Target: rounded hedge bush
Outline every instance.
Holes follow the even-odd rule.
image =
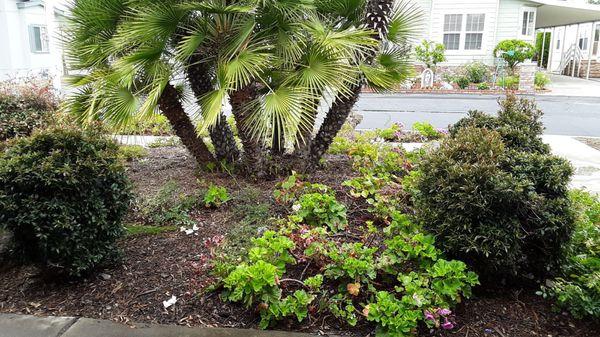
[[[0,141],[6,140],[15,137],[30,135],[33,130],[46,124],[52,112],[56,110],[57,106],[57,100],[51,88],[49,83],[31,78],[27,83],[21,83],[13,81],[0,82]]]
[[[574,223],[574,216],[568,196],[568,184],[573,171],[570,164],[565,160],[549,154],[548,148],[538,141],[543,128],[535,122],[539,111],[524,102],[509,100],[502,103],[504,111],[497,118],[475,112],[452,128],[451,135],[440,144],[439,148],[427,151],[419,163],[419,169],[415,182],[414,199],[417,215],[427,229],[436,235],[441,247],[452,257],[461,259],[470,264],[485,278],[511,277],[541,278],[552,275],[558,270],[561,248],[569,239]]]
[[[131,198],[130,183],[118,158],[118,148],[116,144],[93,131],[86,131],[54,128],[35,133],[30,137],[15,140],[0,156],[0,224],[13,233],[13,243],[17,252],[30,260],[74,276],[79,276],[102,264],[113,261],[119,255],[114,243],[124,232],[121,221],[129,206]]]

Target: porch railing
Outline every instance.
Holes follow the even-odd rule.
[[[562,75],[569,65],[571,65],[571,74],[566,74],[573,76],[578,75],[581,67],[581,62],[583,59],[583,53],[581,49],[577,43],[575,43],[568,48],[562,55],[560,64],[557,73]],[[577,72],[575,72],[575,67],[577,67]]]

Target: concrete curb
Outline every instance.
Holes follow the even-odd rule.
[[[189,328],[181,326],[165,325],[137,324],[133,327],[120,324],[110,321],[84,318],[64,317],[39,317],[26,315],[0,314],[0,337],[308,337],[313,335],[301,333],[277,331],[266,331],[246,329],[206,328]]]

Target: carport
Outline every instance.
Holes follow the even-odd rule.
[[[593,75],[592,70],[600,55],[598,46],[600,38],[600,5],[580,4],[557,0],[529,0],[537,5],[536,28],[537,32],[550,33],[551,38],[547,41],[546,34],[542,34],[542,51],[549,44],[550,50],[547,61],[549,70],[556,73],[571,72],[567,75],[589,78]],[[544,52],[538,61],[541,67],[544,63]]]

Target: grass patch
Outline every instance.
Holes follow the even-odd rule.
[[[127,162],[144,158],[148,156],[148,151],[144,147],[137,145],[125,145],[119,147],[118,156],[122,159]]]

